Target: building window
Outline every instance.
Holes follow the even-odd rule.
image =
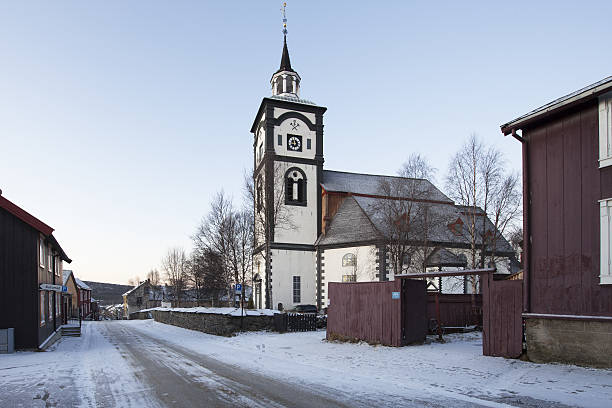
[[[45,323],[45,300],[44,291],[40,291],[40,326],[43,326]]]
[[[277,138],[277,142],[279,146],[282,146],[282,135],[280,134],[278,134]]]
[[[600,97],[599,102],[599,165],[600,167],[612,166],[612,94],[608,94]]]
[[[285,175],[285,204],[292,205],[300,205],[304,206],[307,204],[306,195],[307,180],[304,172],[298,168],[290,168]]]
[[[53,318],[53,295],[52,297],[53,292],[48,292],[48,306],[49,320],[50,322]]]
[[[48,247],[47,248],[47,268],[49,272],[52,272],[52,251],[50,246]]]
[[[61,302],[61,297],[59,293],[56,293],[56,297],[55,295],[56,301],[56,316],[60,316],[61,314],[60,306]]]
[[[263,155],[263,143],[264,142],[260,143],[258,150],[258,160],[260,161],[262,159]]]
[[[300,303],[301,301],[301,277],[299,276],[293,276],[293,303]]]
[[[46,266],[44,265],[45,259],[45,247],[44,242],[42,238],[40,238],[39,243],[39,258],[40,266],[42,267]]]
[[[307,140],[307,150],[310,150],[311,148],[311,140],[309,137]]]
[[[355,255],[351,253],[348,253],[344,255],[342,259],[342,266],[344,267],[348,267],[350,266],[355,267],[357,262],[356,257]]]
[[[342,282],[356,282],[356,276],[357,275],[353,274],[342,275]]]
[[[601,255],[600,278],[600,284],[612,284],[612,198],[604,200],[600,201],[600,248]]]
[[[257,199],[257,211],[260,213],[263,207],[263,184],[262,179],[260,176],[257,181],[256,193]]]

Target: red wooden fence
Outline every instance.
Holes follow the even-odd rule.
[[[490,356],[501,356],[509,358],[518,358],[522,352],[522,319],[521,315],[523,298],[522,280],[508,280],[494,281],[490,275],[482,279],[483,303],[483,354]]]
[[[440,314],[441,326],[446,327],[463,327],[482,323],[482,295],[478,294],[474,295],[475,299],[476,310],[474,310],[472,303],[472,295],[468,294],[439,294]],[[436,319],[435,302],[435,293],[428,292],[427,307],[427,314],[428,320]]]
[[[424,340],[427,326],[426,313],[426,294],[424,281],[413,281],[404,283],[400,280],[383,282],[345,283],[328,283],[329,299],[327,327],[327,339],[357,339],[373,343],[394,346],[399,346]]]

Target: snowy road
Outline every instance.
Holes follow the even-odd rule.
[[[11,355],[0,355],[0,407],[58,406],[111,407],[161,407],[166,406],[247,407],[467,407],[480,406],[565,407],[569,406],[608,407],[612,397],[612,371],[561,365],[543,365],[482,356],[479,334],[449,337],[449,343],[396,348],[324,342],[324,332],[279,334],[259,332],[228,338],[209,335],[147,320],[139,321],[85,322],[82,338],[64,338],[47,353],[21,352]]]

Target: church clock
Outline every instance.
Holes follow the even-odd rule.
[[[293,135],[287,135],[287,145],[289,150],[296,151],[302,151],[302,138],[301,136]]]

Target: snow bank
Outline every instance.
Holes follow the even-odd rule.
[[[182,308],[173,308],[157,307],[155,308],[140,310],[138,312],[158,311],[173,312],[188,313],[211,314],[215,314],[233,316],[271,316],[281,313],[280,311],[268,309],[244,309],[244,315],[240,308],[225,307],[219,308],[200,307]]]

